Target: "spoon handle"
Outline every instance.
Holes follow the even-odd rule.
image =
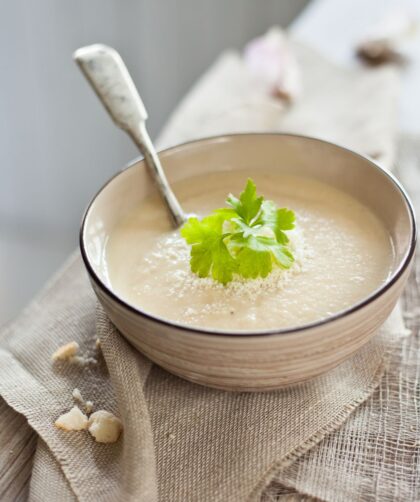
[[[100,44],[95,44],[77,50],[74,54],[74,58],[77,63],[117,126],[128,133],[143,155],[149,172],[155,182],[176,226],[181,226],[186,220],[185,214],[170,186],[162,167],[157,153],[146,129],[145,122],[148,117],[146,110],[129,73],[123,61],[118,52],[111,48]]]

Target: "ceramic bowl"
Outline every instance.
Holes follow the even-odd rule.
[[[131,344],[153,361],[170,372],[193,382],[217,388],[238,391],[256,391],[276,389],[305,381],[331,369],[350,356],[367,342],[384,322],[393,309],[406,282],[413,259],[416,237],[414,212],[405,191],[394,178],[371,160],[345,148],[320,140],[296,135],[276,134],[239,134],[204,139],[183,144],[161,152],[160,156],[170,182],[188,178],[200,173],[232,171],[246,169],[271,168],[283,173],[310,177],[329,184],[348,193],[366,205],[380,218],[392,237],[396,254],[392,271],[385,284],[349,308],[321,321],[292,328],[242,332],[237,333],[195,328],[169,321],[147,313],[129,304],[111,288],[102,263],[104,246],[115,224],[141,200],[156,190],[147,174],[143,160],[138,160],[107,182],[90,203],[83,220],[80,235],[81,252],[95,293],[112,321]]]

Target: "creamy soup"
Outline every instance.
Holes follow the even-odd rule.
[[[323,183],[299,177],[286,176],[263,170],[256,172],[237,171],[201,176],[174,184],[174,189],[187,212],[205,216],[216,208],[225,206],[224,200],[229,192],[239,194],[249,176],[256,182],[258,193],[276,202],[277,206],[291,208],[296,213],[296,228],[288,233],[295,260],[291,268],[287,270],[277,268],[265,279],[246,280],[239,278],[225,286],[207,278],[201,279],[191,272],[189,262],[189,247],[176,231],[172,230],[161,201],[156,195],[144,201],[118,224],[109,237],[104,256],[104,263],[112,289],[127,302],[152,315],[196,327],[230,330],[259,330],[298,326],[322,319],[343,310],[360,301],[380,286],[389,275],[393,259],[392,243],[386,230],[378,219],[367,207],[348,195]]]

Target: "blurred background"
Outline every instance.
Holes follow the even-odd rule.
[[[127,137],[113,125],[72,60],[72,53],[80,46],[101,42],[115,47],[124,58],[149,112],[148,129],[154,139],[171,113],[191,86],[226,48],[241,50],[248,41],[264,33],[272,26],[288,27],[295,37],[333,62],[346,65],[355,59],[355,42],[391,7],[409,6],[420,17],[420,0],[110,0],[73,0],[69,2],[54,0],[14,0],[0,3],[0,55],[2,66],[0,85],[0,326],[14,317],[77,246],[79,224],[84,210],[92,196],[109,177],[138,154]],[[420,131],[420,42],[418,36],[416,44],[411,46],[411,63],[404,68],[399,117],[399,130],[418,135]]]
[[[73,51],[83,45],[100,42],[113,46],[121,53],[139,89],[149,113],[148,130],[155,138],[168,116],[191,85],[226,47],[241,49],[248,40],[263,33],[274,24],[286,27],[307,4],[307,0],[123,0],[73,0],[69,2],[53,0],[14,0],[0,3],[0,58],[2,65],[0,84],[0,325],[16,315],[77,245],[79,223],[87,203],[103,182],[137,154],[127,137],[113,125],[72,60]]]

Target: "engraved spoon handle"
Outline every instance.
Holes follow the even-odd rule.
[[[112,48],[99,44],[94,44],[77,50],[73,57],[117,126],[127,132],[144,156],[146,165],[167,207],[175,225],[180,227],[186,220],[186,216],[171,188],[162,167],[157,153],[146,129],[145,122],[148,117],[146,110],[129,73],[120,55]]]

